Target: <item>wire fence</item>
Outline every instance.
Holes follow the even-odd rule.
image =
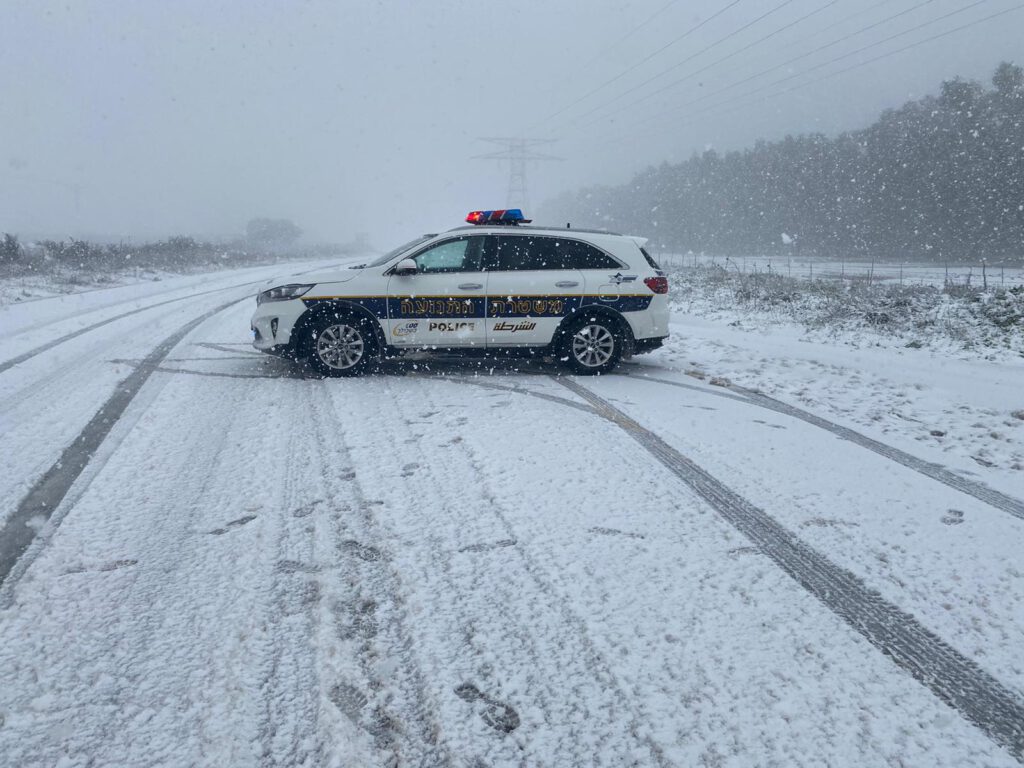
[[[739,274],[774,274],[796,279],[912,285],[979,288],[983,290],[1014,287],[1024,285],[1024,268],[1017,263],[991,263],[984,259],[975,264],[932,264],[845,260],[810,259],[803,257],[724,256],[690,252],[686,253],[661,252],[657,257],[663,268],[717,267]]]

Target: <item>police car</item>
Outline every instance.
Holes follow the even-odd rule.
[[[281,283],[259,293],[251,323],[256,350],[305,360],[322,375],[342,376],[362,373],[383,357],[408,351],[529,353],[554,357],[577,374],[603,374],[613,369],[623,357],[657,349],[668,335],[668,280],[638,238],[597,231],[529,226],[520,209],[470,212],[466,225],[441,234],[425,235],[366,265],[303,277],[302,282]]]

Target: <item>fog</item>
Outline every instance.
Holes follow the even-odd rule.
[[[968,1],[793,0],[581,2],[495,4],[446,0],[434,3],[360,2],[51,2],[25,0],[5,3],[0,56],[0,230],[38,236],[149,239],[184,234],[215,238],[235,236],[257,215],[292,219],[312,241],[345,241],[364,232],[377,248],[386,248],[416,233],[456,226],[471,208],[508,206],[508,163],[473,158],[499,150],[478,137],[525,136],[556,140],[536,149],[561,159],[528,165],[528,214],[559,193],[584,185],[621,183],[646,166],[682,159],[707,147],[732,149],[797,132],[837,132],[862,127],[884,110],[931,91],[953,76],[987,80],[1000,60],[1024,61],[1024,11],[999,17],[775,98],[737,97],[779,78],[798,75],[783,87],[796,86],[1015,6],[1014,0]],[[728,86],[906,9],[915,10],[736,89]],[[690,73],[693,77],[605,120],[600,117]],[[854,51],[926,23],[923,28],[859,53]],[[715,14],[719,14],[680,41],[667,45]],[[800,74],[849,52],[843,61]],[[701,110],[733,97],[722,109]],[[689,60],[641,87],[651,77]]]

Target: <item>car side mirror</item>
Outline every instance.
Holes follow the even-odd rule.
[[[407,258],[400,261],[395,268],[394,274],[398,276],[408,276],[416,274],[418,269],[415,259]]]

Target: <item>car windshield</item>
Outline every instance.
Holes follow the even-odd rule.
[[[395,257],[435,236],[434,234],[424,234],[392,250],[375,260],[363,265],[364,268],[383,266]]]

